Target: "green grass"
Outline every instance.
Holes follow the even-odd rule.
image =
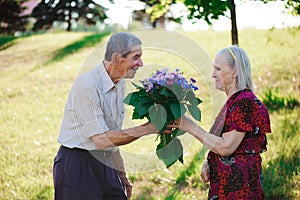
[[[16,38],[0,37],[0,57],[1,61],[0,74],[0,138],[0,199],[8,200],[15,199],[53,199],[52,166],[54,157],[59,145],[56,140],[63,115],[64,105],[70,88],[77,75],[83,68],[92,66],[101,60],[98,52],[94,50],[98,44],[104,40],[107,35],[80,32],[76,33],[52,33]],[[243,30],[239,32],[240,46],[247,51],[252,63],[254,81],[257,95],[269,106],[272,129],[272,133],[268,135],[268,151],[263,154],[264,189],[267,199],[300,199],[299,161],[300,153],[299,143],[300,109],[296,102],[300,102],[300,61],[299,52],[300,34],[299,29],[272,29],[270,30]],[[130,172],[129,176],[134,185],[133,194],[133,199],[152,199],[156,200],[185,199],[207,199],[208,184],[203,184],[200,179],[201,165],[206,156],[207,150],[197,141],[188,137],[182,139],[187,141],[185,149],[184,165],[177,163],[168,169],[159,168],[154,171],[146,171],[138,173]],[[217,32],[216,31],[180,32],[197,43],[213,58],[217,50],[230,45],[230,32]],[[212,122],[211,105],[209,93],[205,83],[200,77],[196,77],[203,86],[198,94],[204,101],[201,105],[202,115],[201,125],[207,130]],[[151,62],[156,64],[165,59],[166,65],[176,64],[182,66],[188,65],[187,62],[162,52],[158,54],[150,50],[146,50],[143,57],[146,64]],[[132,152],[152,152],[156,145],[153,137],[149,137],[121,147],[122,150]],[[196,71],[183,69],[187,76],[197,75]],[[91,63],[86,61],[87,57],[97,58]],[[140,74],[150,73],[143,69]],[[272,109],[272,105],[276,107],[281,109]],[[288,107],[291,103],[296,106]],[[141,123],[136,121],[132,125]]]

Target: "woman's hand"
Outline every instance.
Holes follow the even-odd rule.
[[[203,166],[202,164],[201,175],[200,173],[203,182],[206,183],[204,182],[209,182],[210,180],[209,166],[207,161],[208,160],[204,161]]]
[[[182,117],[177,119],[171,124],[167,126],[168,129],[177,128],[181,129],[183,131],[191,133],[190,132],[190,131],[193,127],[197,126],[191,119],[184,115]]]

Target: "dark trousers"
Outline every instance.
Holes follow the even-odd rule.
[[[71,149],[61,146],[54,160],[53,170],[53,174],[55,194],[55,200],[127,200],[123,187],[116,170],[103,163],[88,151],[79,149]],[[106,162],[111,162],[111,156],[99,151],[98,157],[105,157]]]

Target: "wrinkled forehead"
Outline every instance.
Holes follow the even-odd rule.
[[[133,47],[127,54],[126,52],[127,56],[129,54],[142,54],[142,52],[141,45],[137,45],[133,46]]]
[[[129,51],[131,52],[138,51],[142,51],[141,46],[142,45],[137,45],[133,46],[133,48]]]

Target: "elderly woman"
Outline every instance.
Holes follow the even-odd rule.
[[[210,182],[209,199],[248,199],[255,200],[264,198],[262,184],[262,175],[261,158],[260,153],[266,150],[267,140],[265,134],[271,132],[269,116],[267,109],[263,103],[257,98],[253,92],[250,63],[247,55],[244,50],[236,46],[232,46],[220,50],[216,55],[213,65],[214,70],[212,76],[215,80],[216,88],[225,92],[228,98],[225,104],[216,118],[215,122],[208,133],[189,118],[185,116],[175,121],[175,125],[171,125],[172,128],[178,128],[191,134],[202,143],[210,149],[207,158],[202,167],[201,176],[204,182]]]

